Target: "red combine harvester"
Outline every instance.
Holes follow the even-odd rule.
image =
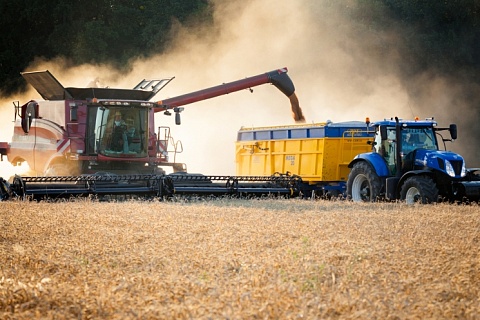
[[[169,127],[155,126],[154,114],[160,112],[170,116],[172,109],[175,114],[176,124],[180,124],[181,106],[203,100],[268,83],[272,83],[289,97],[294,93],[294,86],[287,74],[287,68],[278,70],[157,102],[149,102],[159,91],[173,79],[153,80],[144,80],[132,89],[92,88],[64,88],[49,71],[21,73],[27,82],[32,85],[45,100],[41,101],[32,100],[22,105],[15,101],[15,126],[11,143],[0,142],[0,151],[2,156],[6,155],[14,166],[26,161],[36,176],[60,176],[78,174],[90,174],[102,171],[120,174],[163,173],[162,166],[172,166],[174,172],[182,172],[186,170],[184,164],[169,161],[168,150],[171,139]]]
[[[215,180],[227,180],[226,189],[239,188],[238,179],[230,183],[231,177],[208,177],[186,174],[186,164],[170,161],[169,151],[181,152],[181,146],[175,145],[168,127],[155,125],[154,115],[159,112],[169,115],[175,113],[176,124],[180,124],[180,114],[184,105],[269,83],[275,86],[291,99],[296,120],[303,120],[303,115],[299,114],[294,85],[287,74],[287,67],[277,70],[156,102],[151,102],[152,98],[173,79],[144,80],[132,89],[121,89],[90,87],[84,88],[65,87],[48,71],[29,72],[21,73],[25,80],[35,88],[44,100],[40,101],[32,100],[22,105],[14,101],[15,113],[14,133],[11,142],[0,142],[0,157],[6,156],[14,166],[27,162],[32,172],[30,177],[14,177],[12,188],[4,179],[1,190],[5,198],[12,190],[19,195],[32,194],[58,196],[63,195],[115,193],[161,193],[172,184],[171,179],[189,181],[183,184],[185,193],[192,188],[192,192],[199,193],[204,186]],[[171,167],[176,176],[159,180],[165,173],[164,167]],[[182,183],[177,182],[175,186],[176,192],[182,189]],[[262,182],[268,181],[268,177],[261,177]],[[256,181],[255,177],[250,177],[248,182]],[[132,187],[138,179],[141,183]],[[215,188],[208,188],[209,194]],[[198,183],[199,188],[192,187]]]

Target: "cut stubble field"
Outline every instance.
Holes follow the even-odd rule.
[[[480,235],[480,211],[478,205],[450,205],[446,204],[409,206],[398,203],[357,204],[345,201],[267,200],[244,200],[224,199],[207,201],[149,202],[134,201],[109,203],[80,200],[59,203],[14,201],[0,203],[0,318],[10,319],[50,318],[161,319],[314,319],[318,318],[367,319],[449,319],[453,318],[480,319]]]

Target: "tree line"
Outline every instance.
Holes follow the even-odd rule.
[[[182,23],[193,21],[204,24],[211,23],[213,7],[208,0],[49,0],[26,0],[20,1],[0,0],[0,91],[8,94],[23,88],[25,84],[19,74],[34,58],[39,56],[49,59],[59,56],[67,57],[72,64],[108,62],[119,68],[125,68],[132,57],[145,56],[162,52],[169,39],[172,21],[176,20]],[[480,70],[480,0],[415,1],[407,0],[363,0],[356,2],[355,10],[345,8],[350,18],[373,30],[385,30],[394,26],[402,30],[403,53],[409,67],[404,69],[406,76],[430,69],[443,73],[454,73],[462,70],[475,82]],[[384,44],[380,42],[376,45],[381,49]]]
[[[100,63],[107,62],[119,68],[124,68],[131,57],[144,56],[163,51],[169,36],[172,23],[175,19],[183,24],[194,20],[201,23],[208,23],[211,18],[211,8],[207,0],[51,0],[26,0],[20,1],[0,0],[0,91],[11,93],[26,86],[19,74],[36,56],[51,59],[58,56],[66,57],[74,65],[85,63]]]

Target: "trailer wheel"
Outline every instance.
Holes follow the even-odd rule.
[[[368,202],[369,201],[376,201],[380,194],[381,188],[381,181],[370,165],[365,162],[357,162],[353,167],[349,175],[347,183],[347,197],[357,202],[362,201]]]
[[[400,196],[401,200],[405,200],[407,204],[421,203],[424,204],[435,202],[437,202],[439,192],[437,187],[434,181],[430,177],[426,176],[413,176],[408,178],[402,186]]]

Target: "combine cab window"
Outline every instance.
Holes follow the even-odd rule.
[[[144,108],[127,107],[110,107],[96,106],[89,109],[89,139],[88,137],[89,152],[102,154],[111,157],[143,157],[147,156],[148,137],[147,134],[147,115],[148,109]]]

